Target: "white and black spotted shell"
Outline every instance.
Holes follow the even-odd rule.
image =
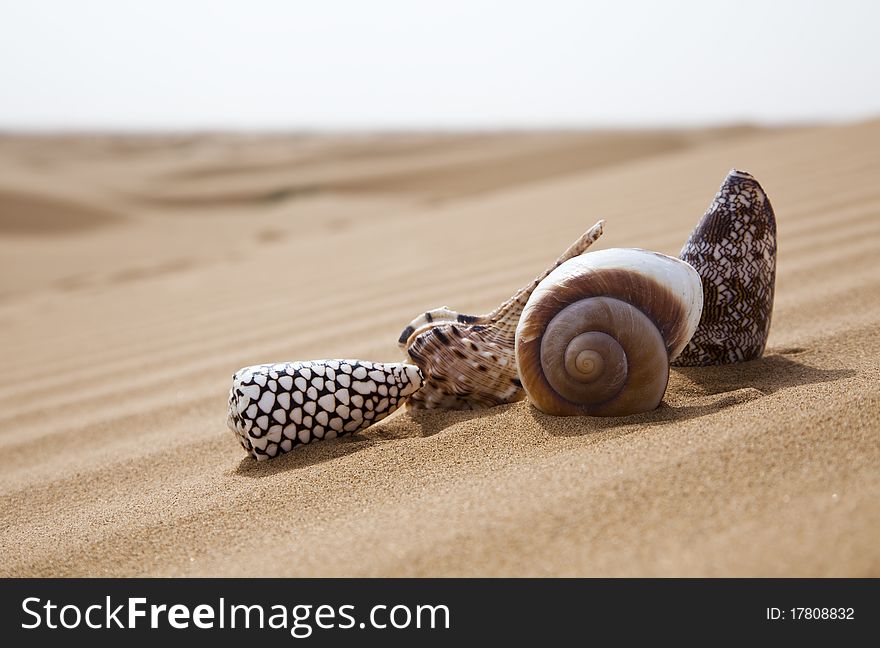
[[[258,460],[264,460],[290,451],[298,445],[355,432],[383,419],[392,413],[423,385],[423,376],[418,367],[404,363],[375,363],[366,361],[341,359],[265,364],[242,368],[233,375],[233,384],[230,392],[227,423],[245,449]]]

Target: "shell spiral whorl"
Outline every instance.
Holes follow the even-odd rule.
[[[697,325],[702,307],[702,290],[699,276],[691,267],[677,259],[639,249],[611,249],[582,255],[561,265],[536,288],[525,307],[516,332],[516,360],[522,382],[530,400],[545,413],[556,415],[599,415],[614,416],[644,412],[656,408],[662,399],[668,380],[669,360],[684,348]]]
[[[540,359],[543,376],[556,393],[570,401],[597,407],[620,395],[627,383],[639,385],[638,401],[655,400],[658,404],[665,390],[668,377],[666,348],[662,338],[651,320],[636,307],[617,299],[606,297],[593,297],[579,300],[563,309],[549,322],[541,340]],[[640,372],[637,380],[632,380],[628,373],[635,368]],[[625,403],[617,402],[618,406],[625,407]],[[653,396],[648,400],[647,392]]]

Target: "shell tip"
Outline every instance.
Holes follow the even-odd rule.
[[[756,181],[755,177],[750,173],[746,171],[735,168],[731,168],[731,169],[728,173],[725,181],[736,178],[741,179],[747,180]]]

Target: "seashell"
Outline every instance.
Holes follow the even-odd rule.
[[[299,445],[356,432],[390,415],[412,394],[422,386],[423,378],[418,367],[403,363],[376,363],[359,360],[340,359],[256,365],[240,369],[234,374],[229,399],[227,425],[237,436],[242,446],[259,461],[288,452]]]
[[[410,407],[417,409],[476,409],[521,400],[525,395],[519,378],[514,355],[514,337],[521,313],[532,292],[545,277],[561,264],[581,254],[602,234],[604,221],[599,221],[566,250],[557,261],[534,280],[489,314],[478,316],[461,314],[445,307],[426,312],[412,321],[401,333],[398,342],[409,359],[420,368],[425,378],[423,387],[409,400]]]
[[[680,258],[694,267],[703,279],[704,306],[700,323],[692,339],[674,364],[682,366],[713,365],[740,362],[760,357],[764,350],[769,332],[773,307],[777,243],[774,211],[766,194],[756,179],[748,173],[734,169],[728,174],[709,208],[682,249]]]
[[[545,413],[562,416],[573,415],[620,416],[650,411],[658,406],[665,392],[669,374],[669,361],[685,348],[699,322],[703,297],[700,277],[692,267],[678,259],[647,250],[613,248],[579,256],[560,265],[536,287],[525,306],[516,331],[515,351],[519,374],[530,401]]]

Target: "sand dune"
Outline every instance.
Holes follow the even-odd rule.
[[[24,193],[12,190],[0,189],[0,234],[45,234],[56,235],[96,228],[117,221],[119,217],[108,210],[79,204],[75,201]]]
[[[0,377],[0,575],[235,575],[880,576],[880,275],[876,269],[880,240],[880,121],[853,125],[768,131],[748,128],[686,133],[550,133],[111,137],[7,137],[0,139],[0,326],[7,369]],[[335,356],[397,361],[396,336],[416,313],[444,304],[461,311],[486,312],[535,275],[599,217],[608,222],[597,247],[638,246],[676,254],[729,168],[748,169],[763,183],[777,212],[780,245],[776,305],[766,357],[734,367],[674,369],[663,405],[650,414],[618,419],[548,417],[523,402],[479,412],[403,412],[351,438],[311,445],[260,466],[246,456],[225,427],[225,399],[231,373],[241,365]]]

